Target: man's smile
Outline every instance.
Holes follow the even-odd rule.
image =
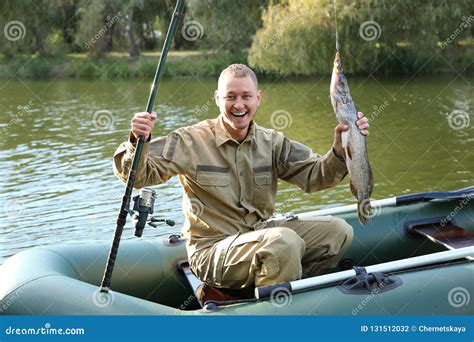
[[[231,115],[235,117],[244,117],[248,112],[243,111],[241,112],[231,112]]]

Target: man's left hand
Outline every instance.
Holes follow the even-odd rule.
[[[333,148],[338,156],[343,156],[344,154],[342,147],[341,133],[348,130],[350,126],[340,123],[335,127],[335,134]],[[361,134],[368,137],[369,133],[368,129],[369,127],[368,118],[364,116],[363,112],[358,112],[358,120],[355,122]]]
[[[368,127],[369,128],[368,118],[364,116],[365,115],[361,112],[358,112],[358,119],[360,119],[356,121],[356,124],[360,131],[362,135],[367,136],[369,135]]]

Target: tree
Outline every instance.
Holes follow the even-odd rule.
[[[203,37],[195,41],[199,47],[204,48],[220,49],[232,52],[239,52],[243,49],[249,48],[252,42],[253,37],[256,31],[262,24],[261,18],[262,12],[269,1],[267,0],[245,0],[241,1],[225,0],[208,0],[206,1],[190,1],[188,7],[188,11],[184,25],[188,22],[193,21],[198,22],[197,27],[203,31],[198,33]]]
[[[466,0],[452,1],[424,1],[420,0],[382,1],[365,0],[355,1],[337,1],[337,16],[339,36],[344,66],[347,72],[360,73],[383,72],[396,73],[439,70],[451,65],[460,67],[466,57],[472,61],[473,55],[472,43],[467,49],[460,44],[462,39],[472,40],[473,21],[468,29],[458,30],[472,12],[472,1]],[[335,52],[334,4],[325,0],[289,0],[284,3],[270,5],[263,15],[263,26],[256,34],[249,52],[249,62],[259,70],[267,72],[289,74],[299,74],[330,73]],[[446,48],[441,48],[440,44],[457,31],[461,31],[457,40]]]

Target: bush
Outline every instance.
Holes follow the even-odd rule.
[[[461,47],[458,40],[443,49],[438,45],[461,25],[464,16],[469,18],[469,0],[453,2],[400,1],[394,2],[363,0],[355,2],[337,1],[337,19],[341,52],[345,70],[350,73],[370,73],[374,72],[397,73],[420,71],[434,71],[449,64],[460,67],[464,55],[472,56],[472,45],[468,48]],[[335,53],[335,28],[333,3],[325,0],[290,0],[283,3],[269,6],[263,17],[263,27],[257,32],[249,53],[249,63],[262,72],[289,74],[329,74],[332,69],[332,63]],[[472,35],[472,30],[464,28],[463,37]]]

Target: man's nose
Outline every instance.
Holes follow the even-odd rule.
[[[236,100],[236,102],[234,104],[234,108],[238,110],[240,110],[244,108],[244,105],[242,101],[240,100]]]

